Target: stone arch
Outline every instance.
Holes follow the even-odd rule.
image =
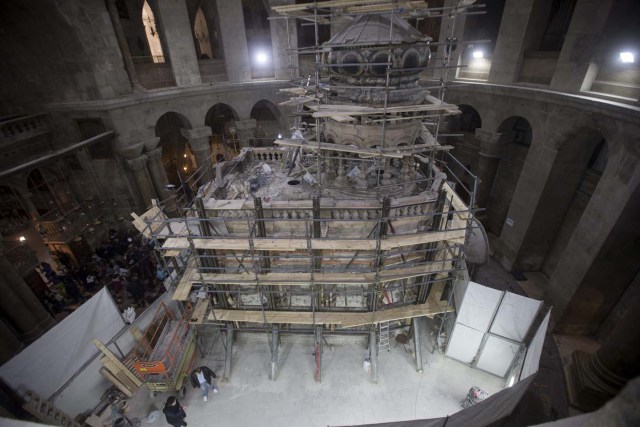
[[[187,118],[181,114],[176,112],[166,112],[157,119],[154,130],[156,135],[159,139],[158,145],[162,148],[162,161],[169,183],[179,186],[182,181],[184,176],[189,174],[196,169],[196,162],[194,154],[188,144],[187,139],[181,134],[181,129],[192,129],[191,124]]]
[[[457,105],[461,112],[460,115],[452,116],[450,127],[451,133],[463,132],[474,133],[476,128],[482,128],[482,121],[479,112],[472,106],[465,104]]]
[[[208,23],[203,11],[201,7],[198,7],[194,20],[193,26],[192,26],[195,42],[197,58],[206,60],[214,58]]]
[[[600,131],[591,127],[581,127],[565,135],[560,143],[540,197],[534,211],[531,222],[525,235],[516,260],[517,267],[524,271],[533,271],[542,270],[547,276],[551,276],[557,265],[558,260],[564,251],[597,185],[607,163],[608,151],[606,140]]]
[[[238,114],[235,109],[227,104],[219,103],[212,106],[207,112],[205,118],[205,125],[212,129],[211,144],[212,158],[217,162],[227,160],[231,160],[239,151],[239,143],[237,134],[234,130],[234,122],[239,119]]]
[[[500,141],[501,148],[498,165],[487,205],[487,215],[485,221],[487,230],[499,237],[505,222],[528,151],[533,139],[533,131],[528,120],[520,116],[511,116],[503,121],[497,132],[501,134]]]
[[[250,118],[256,120],[256,126],[255,137],[259,146],[272,145],[273,140],[275,140],[282,131],[281,120],[281,115],[276,105],[270,101],[265,99],[262,99],[254,104],[250,113]]]
[[[8,184],[4,183],[0,187],[0,196],[3,200],[3,204],[0,208],[0,233],[5,237],[15,234],[19,232],[29,225],[31,218],[27,208],[24,205],[16,188]]]

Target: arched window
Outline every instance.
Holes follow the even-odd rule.
[[[199,59],[212,59],[213,57],[209,35],[209,31],[207,23],[203,12],[201,8],[199,8],[196,14],[194,26],[194,31],[195,37],[197,41],[199,50]]]
[[[159,63],[165,62],[164,55],[156,21],[152,9],[146,0],[143,5],[142,18],[148,43],[152,58],[152,62]]]

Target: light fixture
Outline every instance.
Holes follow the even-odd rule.
[[[185,158],[187,158],[187,154],[185,152],[184,157]]]
[[[474,59],[481,59],[485,56],[484,55],[483,51],[479,50],[474,50],[476,51],[473,51],[472,55]]]
[[[26,241],[26,237],[24,236],[20,236],[19,239],[20,242],[22,242]]]
[[[282,139],[282,135],[280,134],[278,134],[278,139]]]
[[[259,51],[256,55],[256,62],[260,65],[264,65],[268,62],[268,58],[267,54],[263,51]]]
[[[628,51],[623,51],[619,53],[620,59],[622,63],[634,63],[635,61],[635,57],[633,53]]]
[[[185,165],[184,167],[183,165],[183,170],[186,172],[188,169],[189,168]]]

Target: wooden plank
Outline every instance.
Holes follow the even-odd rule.
[[[446,110],[457,111],[457,107],[452,104],[439,104],[441,105],[430,104],[408,105],[382,108],[376,107],[355,106],[345,105],[337,105],[320,104],[316,112],[312,113],[312,117],[317,118],[322,118],[347,115],[350,116],[373,115],[392,113],[431,111],[439,111]]]
[[[409,235],[393,236],[387,238],[381,241],[381,250],[389,250],[394,248],[442,241],[463,242],[465,237],[466,230],[462,229],[460,230],[454,230],[419,233]]]
[[[324,150],[340,152],[346,152],[364,155],[373,157],[378,156],[389,158],[402,158],[403,156],[401,153],[380,151],[375,149],[362,148],[332,143],[320,143],[312,141],[285,139],[274,140],[274,144],[281,146],[296,147],[300,147],[306,150]]]
[[[189,248],[189,243],[187,239],[182,237],[172,237],[166,239],[161,248],[163,250],[172,249],[183,250]]]
[[[129,389],[117,379],[115,375],[104,367],[99,369],[100,374],[102,375],[117,388],[128,397],[132,398],[134,394],[134,390]]]
[[[316,312],[314,321],[314,312],[255,311],[239,310],[227,310],[219,309],[213,310],[209,317],[208,321],[237,321],[253,323],[267,323],[312,324],[334,324],[344,328],[374,324],[382,322],[425,316],[431,317],[445,311],[446,303],[438,301],[435,296],[428,298],[427,303],[420,305],[412,305],[378,311],[374,313],[368,312]]]
[[[114,354],[100,341],[95,338],[91,341],[100,351],[125,373],[134,384],[139,387],[142,383]]]
[[[204,322],[209,304],[208,298],[200,298],[197,302],[190,319],[189,323],[196,324],[201,324]]]
[[[193,283],[192,277],[193,273],[197,271],[194,267],[190,268],[186,268],[172,296],[172,300],[185,301],[189,299],[189,297]]]

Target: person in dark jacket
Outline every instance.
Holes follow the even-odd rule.
[[[193,388],[200,388],[202,393],[203,401],[207,402],[209,390],[213,390],[214,394],[218,392],[217,387],[213,384],[212,380],[218,376],[212,370],[205,366],[201,366],[193,370],[190,376],[190,381]]]
[[[184,410],[179,403],[176,397],[172,396],[168,397],[164,407],[163,412],[165,414],[167,422],[174,427],[178,427],[187,426],[187,423],[185,422],[186,414]]]

